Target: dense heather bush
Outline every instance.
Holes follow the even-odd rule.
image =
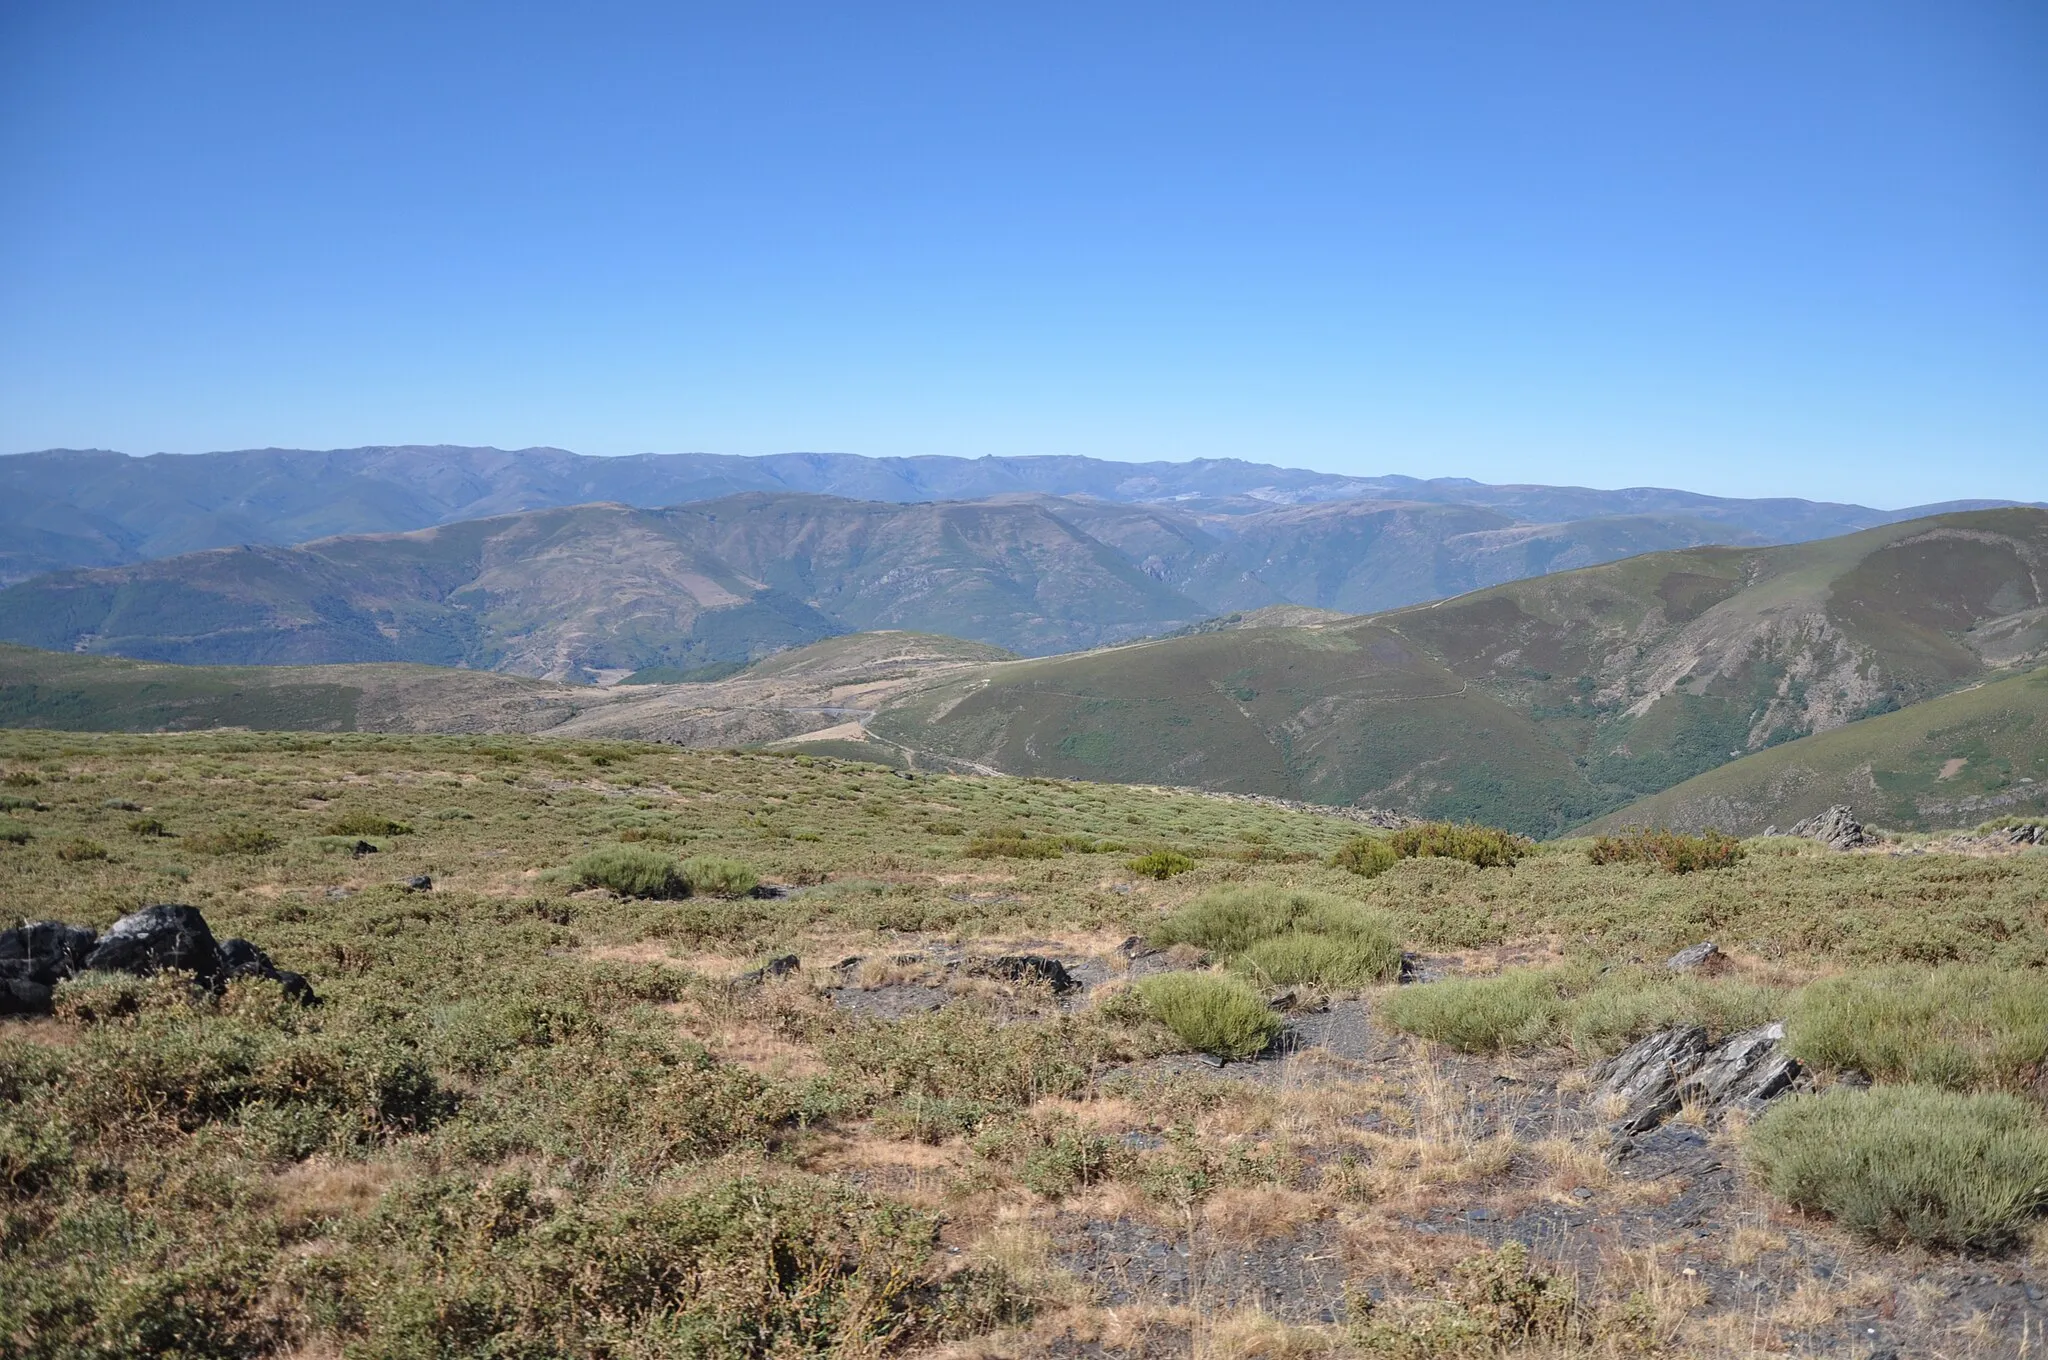
[[[625,897],[674,899],[690,896],[691,886],[680,865],[670,856],[636,846],[614,845],[598,847],[577,858],[571,865],[571,872],[582,886],[606,888]]]
[[[1332,856],[1331,865],[1365,877],[1374,877],[1395,865],[1400,857],[1385,836],[1360,835],[1343,843]]]
[[[0,843],[20,845],[25,844],[34,839],[34,833],[30,827],[12,819],[0,818]]]
[[[1185,943],[1210,951],[1252,974],[1278,984],[1310,983],[1328,987],[1354,987],[1398,978],[1401,964],[1401,940],[1388,919],[1381,913],[1349,899],[1312,891],[1261,886],[1216,888],[1202,894],[1166,918],[1152,935],[1161,944]]]
[[[2048,1132],[2036,1108],[2010,1094],[1962,1095],[1920,1086],[1877,1086],[1788,1099],[1772,1107],[1749,1132],[1746,1152],[1772,1193],[1798,1207],[1826,1212],[1859,1233],[1885,1242],[1995,1250],[2012,1244],[2048,1206]]]
[[[759,877],[750,867],[736,860],[719,856],[699,855],[684,860],[679,869],[691,892],[719,898],[738,898],[748,896],[759,883]]]
[[[1143,978],[1135,988],[1155,1017],[1192,1049],[1231,1059],[1245,1059],[1265,1050],[1279,1034],[1282,1023],[1261,994],[1233,977],[1206,973],[1169,973]]]
[[[1640,863],[1653,865],[1670,874],[1731,867],[1742,860],[1744,851],[1737,838],[1712,830],[1697,836],[1677,833],[1666,829],[1630,831],[1620,836],[1599,836],[1586,853],[1592,864]]]
[[[1930,969],[1897,967],[1824,979],[1803,988],[1788,1023],[1788,1046],[1801,1060],[1824,1070],[1857,1070],[1879,1081],[1914,1082],[1957,1090],[2024,1087],[2038,1078],[2048,1057],[2048,973],[1967,965],[1947,965]]]
[[[1195,868],[1195,862],[1191,857],[1169,848],[1157,848],[1127,862],[1126,867],[1134,873],[1162,881]]]
[[[1460,860],[1480,868],[1511,867],[1533,847],[1527,839],[1499,829],[1477,825],[1431,822],[1398,830],[1390,834],[1387,842],[1399,858],[1444,858]]]
[[[963,852],[969,858],[1053,859],[1061,857],[1065,850],[1060,839],[1014,829],[991,829],[976,832]]]

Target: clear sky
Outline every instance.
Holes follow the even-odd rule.
[[[0,450],[89,445],[137,452],[409,442],[552,444],[587,452],[1075,453],[1133,459],[1235,456],[1335,471],[1805,495],[1891,506],[1969,495],[2048,500],[2048,7],[2035,0],[1632,3],[1016,4],[199,3],[0,0]]]

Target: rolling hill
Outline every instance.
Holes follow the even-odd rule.
[[[752,492],[813,494],[900,503],[1023,495],[1079,496],[1110,503],[1173,504],[1186,513],[1223,521],[1283,506],[1366,499],[1490,510],[1504,524],[1568,524],[1607,518],[1675,518],[1713,527],[1705,537],[1639,544],[1637,551],[1696,542],[1791,542],[1834,535],[1939,510],[1891,511],[1791,499],[1742,500],[1655,488],[1608,491],[1563,487],[1487,485],[1459,478],[1345,477],[1233,459],[1131,463],[1072,457],[978,458],[872,458],[846,454],[798,453],[757,457],[685,454],[600,458],[549,448],[513,450],[450,446],[383,446],[341,450],[262,449],[135,458],[102,450],[51,450],[0,457],[0,585],[57,569],[115,566],[218,547],[295,544],[333,536],[401,532],[533,510],[607,501],[649,509]]]
[[[1609,831],[1632,825],[1668,826],[1686,830],[1715,828],[1742,835],[1786,827],[1836,804],[1847,804],[1872,824],[1900,831],[1958,827],[2005,815],[2048,816],[2048,668],[1994,680],[1747,756],[1608,814],[1588,830]]]
[[[1941,516],[1805,545],[1673,551],[1492,588],[1438,603],[1322,626],[1209,632],[1108,651],[971,670],[899,699],[869,726],[897,744],[1020,773],[1197,785],[1334,802],[1364,802],[1551,833],[1761,749],[1908,705],[2048,654],[2048,512],[2018,508]]]

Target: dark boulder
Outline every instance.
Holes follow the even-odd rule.
[[[304,977],[297,973],[277,968],[267,953],[249,941],[237,937],[219,942],[219,954],[221,965],[220,980],[224,982],[239,977],[259,977],[279,983],[287,997],[304,1005],[317,1004],[318,998]]]
[[[407,891],[430,891],[434,885],[430,876],[423,874],[408,877],[402,885]]]
[[[1019,954],[979,961],[973,971],[989,976],[1014,981],[1046,983],[1056,993],[1069,991],[1079,986],[1060,961],[1046,956]]]
[[[187,904],[152,905],[120,919],[102,936],[84,963],[85,969],[145,976],[172,969],[190,972],[203,984],[211,986],[221,978],[221,962],[218,944],[200,912]]]
[[[34,921],[0,933],[0,966],[19,964],[18,975],[47,987],[82,970],[85,960],[95,946],[96,936],[91,930],[54,921]]]
[[[783,977],[800,969],[800,959],[794,955],[783,955],[772,958],[762,966],[740,975],[733,980],[734,987],[756,986],[771,979]]]
[[[50,985],[34,981],[27,973],[26,966],[19,961],[0,962],[0,1016],[48,1014],[53,1008],[53,989]]]

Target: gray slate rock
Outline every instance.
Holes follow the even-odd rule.
[[[1705,1057],[1700,1066],[1679,1083],[1679,1098],[1696,1100],[1718,1111],[1734,1108],[1754,1109],[1786,1090],[1801,1071],[1799,1062],[1781,1051],[1786,1032],[1782,1021],[1728,1037]]]
[[[1880,842],[1881,838],[1871,834],[1856,819],[1851,809],[1845,805],[1835,805],[1821,813],[1795,824],[1787,834],[1817,840],[1836,850],[1846,850]]]
[[[192,972],[202,984],[211,986],[220,979],[221,967],[218,944],[200,912],[187,904],[164,904],[147,907],[118,920],[99,941],[84,963],[86,970],[110,971],[145,976],[172,969]]]
[[[304,1005],[318,1005],[318,998],[305,978],[297,973],[277,968],[266,952],[245,939],[234,937],[219,943],[218,950],[221,963],[220,979],[224,982],[235,977],[258,977],[278,982],[287,997]]]
[[[1736,1109],[1753,1114],[1791,1087],[1801,1074],[1799,1062],[1782,1052],[1785,1030],[1781,1021],[1728,1037],[1709,1048],[1705,1030],[1698,1027],[1673,1028],[1647,1037],[1595,1071],[1599,1096],[1624,1098],[1628,1106],[1613,1128],[1623,1140],[1653,1130],[1690,1099],[1717,1115]]]
[[[1678,952],[1665,961],[1665,969],[1675,973],[1704,972],[1716,971],[1726,960],[1714,941],[1705,941]]]

